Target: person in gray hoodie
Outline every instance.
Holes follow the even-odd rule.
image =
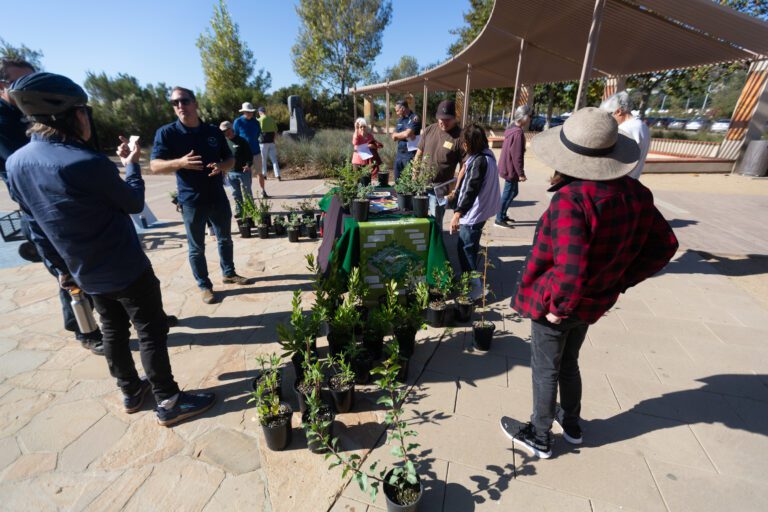
[[[498,165],[499,176],[506,181],[501,198],[501,207],[495,219],[495,225],[500,227],[513,228],[511,223],[515,221],[507,216],[507,212],[519,190],[519,182],[526,181],[524,168],[525,138],[524,131],[530,121],[531,108],[527,105],[522,105],[515,110],[512,124],[505,130],[503,143]]]
[[[459,186],[457,205],[450,226],[450,234],[459,233],[458,254],[461,271],[466,272],[476,271],[482,231],[487,220],[497,215],[500,205],[499,181],[497,177],[497,166],[495,156],[488,146],[488,139],[482,127],[473,123],[462,130],[459,141],[468,157],[465,165],[466,169]],[[474,301],[483,294],[479,279],[473,278],[471,297]]]

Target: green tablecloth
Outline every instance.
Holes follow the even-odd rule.
[[[336,269],[348,274],[354,266],[359,266],[363,276],[370,285],[372,298],[378,296],[383,290],[383,283],[393,278],[401,279],[409,268],[421,266],[424,270],[428,283],[433,285],[432,270],[443,266],[447,258],[441,235],[433,218],[419,218],[401,215],[378,216],[370,221],[359,223],[350,217],[344,219],[344,229],[342,235],[333,248],[329,260]]]

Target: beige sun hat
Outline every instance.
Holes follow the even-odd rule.
[[[239,112],[255,112],[256,109],[253,107],[252,103],[248,102],[244,102]]]
[[[562,126],[552,128],[534,137],[531,148],[544,163],[562,174],[577,178],[598,181],[612,180],[626,175],[633,170],[637,163],[640,153],[638,145],[633,139],[619,132],[617,123],[611,114],[594,107],[588,107],[579,110],[569,117]]]
[[[232,128],[232,124],[228,121],[224,121],[220,123],[219,127],[220,131],[225,132],[229,129]]]

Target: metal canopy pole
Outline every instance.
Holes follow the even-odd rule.
[[[354,119],[358,119],[357,102],[356,97],[356,93],[353,93],[353,115]]]
[[[470,82],[471,68],[471,64],[467,64],[466,81],[463,107],[462,118],[462,127],[466,126],[467,119],[468,115],[469,102],[470,96]]]
[[[605,0],[596,0],[587,45],[578,88],[574,111],[578,110],[584,102],[584,97],[586,93],[586,87],[590,77],[594,56],[596,51],[602,17],[605,5]]]
[[[390,102],[389,83],[389,79],[387,82],[387,86],[385,94],[386,107],[385,116],[385,133],[389,134],[390,120]]]
[[[513,113],[517,106],[518,93],[520,86],[520,81],[521,67],[523,58],[523,54],[525,46],[525,40],[521,38],[520,41],[520,47],[518,59],[516,75],[515,82],[515,86],[513,94],[512,111]]]
[[[422,131],[426,126],[427,113],[428,106],[427,108],[428,102],[427,104],[428,96],[428,86],[427,81],[429,80],[425,78],[423,86],[423,95],[422,118],[421,123]]]

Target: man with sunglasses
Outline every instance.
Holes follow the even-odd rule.
[[[216,301],[208,271],[205,253],[205,231],[206,221],[210,223],[218,242],[220,265],[223,275],[222,283],[245,285],[250,281],[235,272],[231,234],[232,211],[224,189],[223,174],[234,168],[234,158],[223,134],[217,127],[203,122],[199,117],[197,104],[193,91],[182,87],[174,87],[171,94],[171,104],[179,120],[157,129],[150,161],[150,167],[153,173],[175,173],[177,178],[178,200],[182,207],[183,217],[188,241],[189,261],[204,302],[210,304]]]
[[[77,287],[90,294],[102,320],[104,353],[111,373],[123,393],[123,405],[126,413],[138,413],[150,388],[157,402],[156,417],[161,426],[170,426],[209,409],[216,402],[213,393],[182,393],[172,374],[167,347],[168,319],[163,309],[160,285],[140,242],[129,214],[141,212],[144,206],[145,188],[139,165],[140,147],[129,150],[126,138],[122,138],[118,154],[126,168],[125,181],[121,179],[116,166],[106,156],[91,149],[89,144],[94,135],[85,91],[71,80],[61,75],[40,72],[28,75],[14,82],[10,95],[31,123],[32,142],[12,154],[7,163],[10,193],[32,220],[30,225],[34,242],[56,269],[63,287]],[[131,322],[137,331],[141,360],[147,379],[141,379],[136,370],[129,342]]]

